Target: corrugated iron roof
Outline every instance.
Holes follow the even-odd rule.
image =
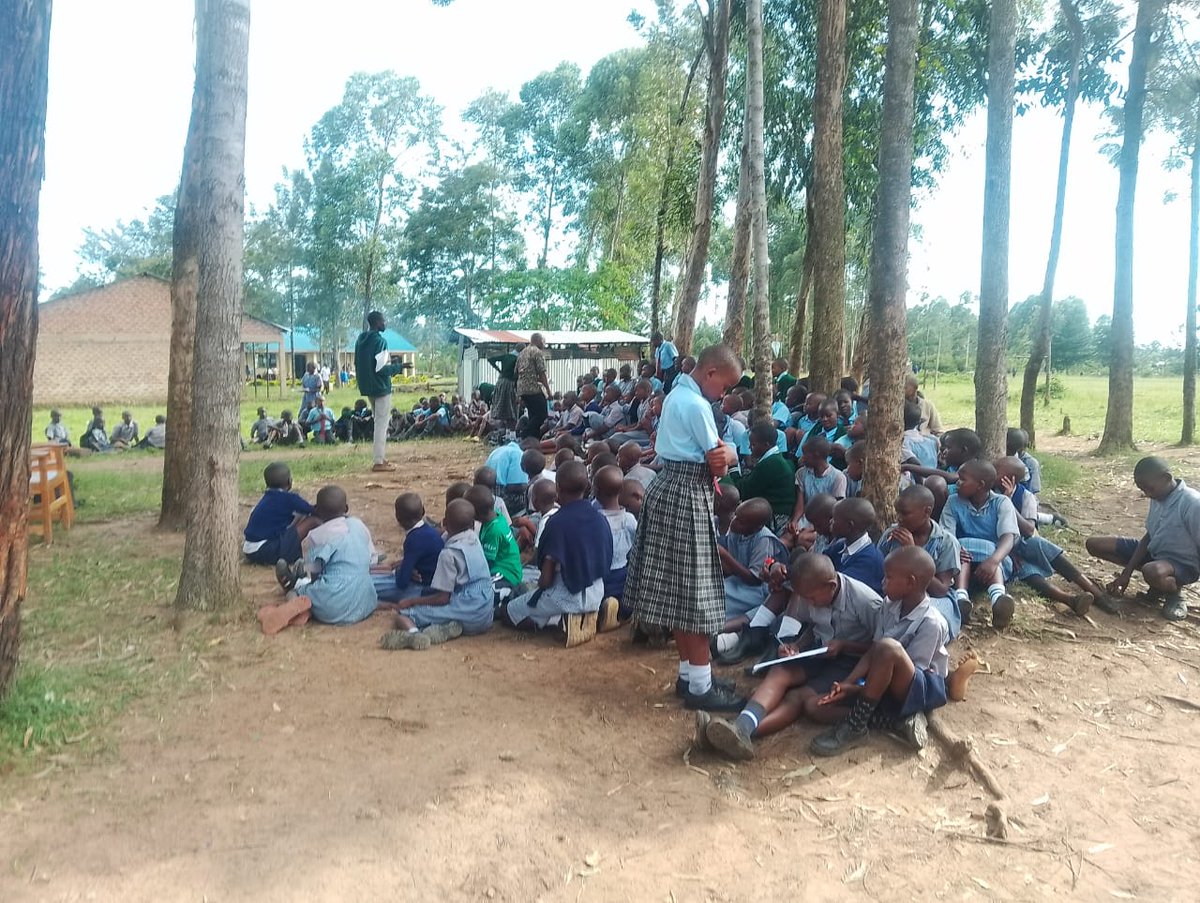
[[[527,343],[534,332],[540,332],[548,345],[602,345],[625,344],[647,344],[649,339],[619,330],[585,331],[519,330],[488,330],[456,328],[455,332],[474,344],[485,344],[489,343],[506,344]]]

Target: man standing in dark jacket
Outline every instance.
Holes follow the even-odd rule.
[[[395,465],[386,460],[386,444],[392,388],[391,377],[402,372],[407,364],[390,364],[387,352],[387,342],[383,335],[386,325],[384,315],[378,311],[372,311],[367,316],[368,329],[360,334],[356,342],[355,353],[355,366],[359,391],[364,396],[370,398],[374,417],[373,439],[374,471],[394,471]]]

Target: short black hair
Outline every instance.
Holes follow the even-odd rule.
[[[274,489],[287,489],[291,484],[291,475],[289,467],[283,462],[276,461],[268,464],[264,470],[263,475],[265,485],[269,488]]]
[[[750,429],[750,438],[757,443],[771,447],[777,444],[777,429],[774,425],[773,421],[764,420],[757,423]]]
[[[1029,437],[1025,430],[1018,428],[1008,428],[1006,435],[1006,454],[1010,456],[1018,455],[1027,448],[1029,441]]]
[[[944,444],[953,443],[962,448],[969,459],[979,457],[982,452],[982,442],[979,436],[975,431],[968,428],[955,428],[944,433],[942,440]]]
[[[377,310],[373,310],[367,314],[367,323],[373,328],[377,328],[384,323],[384,317],[383,313]]]
[[[904,427],[905,431],[919,428],[923,419],[922,410],[920,404],[914,401],[905,401],[903,412]]]

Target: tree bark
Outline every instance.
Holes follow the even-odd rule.
[[[885,65],[878,189],[870,264],[868,295],[870,331],[859,341],[868,343],[867,368],[870,381],[870,418],[862,494],[874,505],[880,529],[893,522],[903,430],[904,383],[908,368],[906,324],[906,302],[913,154],[914,95],[918,26],[918,0],[888,0],[888,42]]]
[[[1133,39],[1128,82],[1123,111],[1123,136],[1119,159],[1119,183],[1116,213],[1114,273],[1114,299],[1110,338],[1109,384],[1105,424],[1098,450],[1099,454],[1113,454],[1133,449],[1133,256],[1135,200],[1140,151],[1143,134],[1147,76],[1153,51],[1153,35],[1163,0],[1139,0]]]
[[[1200,94],[1196,99],[1191,158],[1189,252],[1189,261],[1183,371],[1183,420],[1180,445],[1192,445],[1195,440],[1195,414],[1197,351],[1197,280],[1200,275]]]
[[[1030,445],[1036,445],[1034,412],[1039,375],[1049,356],[1053,317],[1053,292],[1061,245],[1070,153],[1074,119],[1080,88],[1080,73],[1084,35],[1075,0],[1059,0],[1064,21],[1070,33],[1070,66],[1063,113],[1064,117],[1060,149],[1056,197],[1047,263],[1038,311],[1038,317],[1031,345],[1030,355],[1024,370],[1020,406],[1020,426],[1029,436]]]
[[[205,193],[197,158],[201,152],[201,96],[196,91],[185,145],[181,178],[174,218],[173,237],[172,282],[170,290],[172,315],[168,380],[169,439],[164,452],[163,483],[158,526],[162,529],[181,532],[187,525],[188,490],[188,457],[191,440],[193,389],[193,363],[195,339],[200,223],[197,216]]]
[[[740,164],[734,228],[734,242],[732,251],[726,315],[722,341],[740,355],[745,353],[746,301],[750,275],[751,241],[751,212],[753,191],[750,158],[750,112],[748,98],[740,151]]]
[[[988,43],[988,107],[981,265],[980,313],[978,323],[977,360],[974,380],[976,400],[976,427],[986,456],[993,457],[1005,454],[1007,422],[1007,334],[1010,222],[1011,154],[1015,72],[1016,0],[996,0],[992,3]]]
[[[656,217],[656,232],[655,255],[652,278],[651,309],[651,333],[661,330],[661,298],[662,272],[665,256],[665,246],[666,226],[669,207],[671,175],[674,169],[677,144],[686,115],[691,91],[704,49],[703,41],[688,71],[676,117],[669,131],[662,183]]]
[[[240,598],[239,570],[240,554],[237,486],[238,481],[240,381],[232,377],[239,372],[243,265],[245,131],[250,0],[196,0],[197,61],[193,121],[197,138],[190,164],[204,190],[193,213],[198,223],[196,265],[197,307],[193,373],[192,436],[204,436],[204,442],[191,442],[188,452],[188,523],[176,607],[206,611],[228,607]]]
[[[697,310],[704,278],[711,235],[714,198],[725,109],[731,0],[711,0],[712,4],[706,36],[709,58],[709,70],[705,121],[691,237],[681,273],[676,305],[673,335],[674,343],[681,355],[690,354]]]
[[[789,372],[798,377],[804,370],[808,303],[813,278],[814,262],[812,237],[814,232],[814,214],[811,188],[806,191],[805,211],[806,215],[806,230],[805,249],[802,261],[802,270],[791,332],[789,355]]]
[[[32,386],[38,321],[37,310],[39,254],[38,225],[40,191],[43,178],[51,0],[0,0],[0,117],[0,350],[0,383],[5,389],[6,428],[0,432],[0,700],[10,691],[18,662],[21,610],[26,592]]]
[[[746,0],[747,58],[747,124],[750,186],[750,228],[753,257],[753,308],[754,312],[753,355],[756,393],[754,422],[770,418],[774,387],[771,371],[771,359],[769,301],[769,265],[765,176],[762,0]]]
[[[813,245],[813,331],[810,366],[810,389],[831,395],[839,386],[845,364],[845,197],[843,163],[843,110],[846,73],[846,0],[820,0],[817,44],[817,69],[814,102],[813,164],[814,229],[807,240]]]

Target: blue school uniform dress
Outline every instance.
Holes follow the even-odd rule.
[[[865,534],[852,544],[847,544],[846,539],[839,539],[829,546],[825,553],[833,562],[836,570],[868,586],[877,593],[881,593],[884,570],[883,565],[883,557],[877,547],[873,544],[869,535]]]
[[[377,608],[377,598],[370,571],[374,549],[369,532],[361,520],[353,517],[339,517],[326,522],[309,533],[306,560],[309,564],[322,563],[322,570],[310,583],[297,591],[311,600],[313,619],[325,624],[352,624],[368,618]]]
[[[647,490],[628,570],[625,599],[641,622],[660,627],[707,635],[715,634],[724,623],[725,595],[713,521],[713,481],[704,456],[720,442],[710,402],[704,398],[697,383],[686,373],[677,377],[674,389],[664,402],[655,447],[664,467]]]
[[[771,411],[771,417],[777,427],[783,427],[789,423],[791,416],[790,410],[783,401],[775,401],[772,406]]]
[[[945,680],[948,674],[948,656],[946,645],[949,639],[948,627],[943,617],[933,606],[927,597],[907,615],[902,614],[901,603],[886,598],[880,611],[875,636],[876,643],[885,638],[896,640],[905,650],[913,664],[915,672],[906,697],[902,702],[887,695],[882,704],[900,718],[944,706],[947,700]]]
[[[856,498],[861,496],[863,480],[851,478],[849,475],[846,475],[846,493],[845,498]]]
[[[558,564],[552,585],[508,602],[507,613],[513,625],[528,620],[540,628],[559,623],[562,615],[598,611],[604,596],[604,579],[610,570],[613,558],[612,533],[605,518],[588,499],[571,502],[559,508],[552,518],[546,520],[538,546],[537,561],[539,570],[548,558]]]
[[[1022,484],[1030,491],[1036,494],[1040,493],[1042,486],[1040,462],[1026,451],[1022,451],[1018,457],[1026,467],[1028,474],[1026,481]]]
[[[1008,498],[993,491],[983,505],[978,508],[956,493],[950,495],[943,510],[941,524],[977,562],[989,557],[995,552],[998,541],[1003,535],[1013,534],[1019,542],[1020,536],[1015,509]],[[1011,579],[1014,566],[1010,557],[1006,557],[1002,563],[1004,581]]]
[[[676,347],[671,341],[663,341],[654,352],[655,360],[663,374],[662,381],[667,394],[672,390],[676,375],[676,365],[678,354]]]
[[[404,610],[403,614],[409,617],[418,628],[455,621],[461,624],[464,634],[480,634],[489,630],[493,624],[494,592],[489,567],[477,534],[471,529],[450,537],[437,557],[437,563],[429,587],[430,594],[440,592],[450,592],[450,601],[445,605],[418,605]]]
[[[929,537],[923,547],[934,561],[935,573],[939,574],[948,572],[956,576],[961,570],[960,547],[957,539],[936,522],[931,520]],[[952,590],[948,597],[930,597],[930,603],[941,613],[949,628],[949,637],[952,641],[961,631],[962,617],[958,602]],[[891,537],[898,525],[893,525],[886,530],[881,537],[877,547],[884,558],[901,545]]]
[[[372,579],[376,589],[378,600],[382,602],[394,602],[428,593],[444,542],[440,531],[426,520],[410,529],[405,536],[402,559],[391,574],[373,574]],[[420,573],[420,580],[414,580],[414,573]]]
[[[244,531],[243,552],[250,563],[272,565],[282,558],[290,564],[302,558],[301,542],[293,524],[296,515],[310,515],[313,507],[301,496],[291,491],[280,489],[267,489],[251,513]]]
[[[787,560],[788,550],[769,527],[764,527],[756,533],[744,536],[731,531],[717,538],[718,545],[726,549],[733,559],[756,575],[762,571],[768,558],[783,561]],[[728,576],[724,578],[726,620],[748,614],[765,602],[770,591],[767,583],[750,584],[735,576]]]
[[[801,435],[801,442],[816,425],[818,421],[810,417],[802,409],[793,412],[789,421],[789,426],[797,430]]]
[[[940,447],[937,437],[924,434],[918,429],[904,431],[902,441],[902,461],[914,457],[921,467],[936,469],[938,465],[938,458]]]

